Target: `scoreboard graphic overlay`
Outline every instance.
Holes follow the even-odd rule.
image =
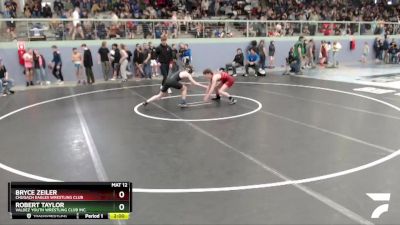
[[[128,220],[132,211],[132,182],[10,182],[8,185],[8,210],[12,219],[97,219]]]

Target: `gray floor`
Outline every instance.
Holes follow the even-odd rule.
[[[49,102],[14,114],[0,121],[1,163],[18,170],[43,177],[66,181],[127,180],[133,182],[135,189],[133,200],[133,218],[125,224],[400,224],[400,158],[396,157],[376,166],[346,175],[300,184],[279,186],[246,190],[245,186],[311,178],[347,170],[373,162],[395,152],[400,146],[399,130],[400,122],[400,112],[384,104],[368,99],[338,91],[360,94],[400,106],[400,97],[392,94],[381,95],[353,92],[361,85],[285,76],[274,76],[265,78],[240,78],[230,93],[258,100],[262,105],[262,109],[254,114],[234,119],[209,122],[180,122],[162,121],[145,118],[133,112],[133,107],[158,91],[158,81],[131,82],[124,86],[117,84],[102,84],[91,87],[70,87],[25,91],[6,98],[0,98],[0,116],[29,105],[64,96],[114,88],[114,90],[104,91]],[[169,118],[200,119],[233,116],[254,110],[257,106],[254,102],[241,99],[233,107],[224,102],[182,110],[177,107],[178,97],[151,104],[147,108],[139,107],[139,111],[151,116]],[[0,187],[0,224],[55,224],[54,221],[11,221],[7,213],[7,182],[33,180],[0,169],[0,180],[4,183]],[[372,201],[365,193],[391,193],[389,211],[377,219],[370,219],[373,210],[382,203]],[[113,224],[109,221],[57,221],[57,224]],[[143,189],[155,192],[159,189],[166,191],[186,192],[194,189],[200,189],[194,193],[142,193]],[[333,89],[337,91],[302,87],[300,85]],[[202,90],[194,87],[190,94],[199,94]],[[199,101],[202,97],[190,97],[188,101]]]

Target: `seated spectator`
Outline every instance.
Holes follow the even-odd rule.
[[[51,7],[50,8],[49,4],[47,4],[43,7],[42,11],[44,12],[42,14],[44,18],[52,18],[52,14]]]
[[[238,48],[235,56],[232,63],[230,63],[226,65],[226,71],[228,71],[231,67],[232,69],[232,76],[236,76],[237,75],[236,68],[244,66],[244,56],[241,48]]]
[[[295,68],[296,60],[294,56],[294,48],[292,48],[294,47],[290,48],[290,50],[288,54],[288,58],[286,58],[286,61],[290,68],[290,73],[294,73],[296,70]]]
[[[247,57],[247,61],[245,67],[245,69],[246,73],[242,75],[244,76],[248,76],[249,72],[249,67],[253,68],[255,71],[255,75],[256,77],[259,69],[259,67],[258,65],[260,57],[259,56],[254,48],[252,48],[250,49],[250,53]]]
[[[303,29],[302,34],[307,36],[311,34],[311,33],[307,25],[303,27]]]
[[[184,65],[185,66],[186,66],[190,65],[192,60],[192,56],[191,49],[190,49],[188,44],[185,44],[184,46],[184,50],[181,56],[181,59]]]
[[[40,18],[42,16],[41,11],[41,6],[35,3],[33,7],[31,8],[32,18]]]
[[[99,2],[95,2],[92,6],[91,10],[90,10],[93,15],[95,15],[101,12],[102,8],[101,10],[100,4]]]
[[[1,58],[0,59],[0,96],[4,96],[16,93],[12,90],[11,90],[13,86],[13,80],[10,79],[6,68]]]
[[[64,4],[60,1],[62,0],[55,0],[53,4],[53,9],[55,13],[59,16],[61,16],[62,12],[64,9]]]
[[[16,35],[15,31],[16,25],[15,21],[9,20],[10,21],[6,21],[7,29],[7,33],[10,35],[11,39],[16,39]],[[4,18],[11,19],[16,18],[16,14],[12,8],[11,6],[6,6],[6,9],[4,13],[3,14]]]
[[[32,14],[32,10],[29,4],[27,3],[26,2],[23,10],[24,15],[26,18],[30,18]]]

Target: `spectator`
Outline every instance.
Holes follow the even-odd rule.
[[[57,80],[58,84],[60,85],[64,84],[64,79],[62,73],[62,61],[60,53],[57,47],[58,46],[53,45],[52,47],[53,53],[53,59],[52,59],[50,67],[54,76]]]
[[[391,45],[389,49],[389,63],[397,64],[398,62],[398,55],[399,49],[398,51],[397,45],[398,44],[395,43],[391,44]]]
[[[254,40],[253,41],[252,40],[248,46],[247,45],[246,52],[246,58],[249,54],[251,49],[256,50],[257,50],[257,42],[258,41]]]
[[[16,26],[15,21],[11,20],[15,18],[16,18],[16,14],[12,8],[11,6],[6,6],[6,9],[3,15],[5,19],[11,19],[6,21],[7,31],[7,32],[10,36],[11,39],[16,39],[16,35],[15,30]]]
[[[173,38],[177,38],[178,34],[177,32],[179,23],[177,21],[177,14],[175,10],[173,13],[172,11],[172,16],[171,18],[172,22],[170,23],[170,27],[171,37]]]
[[[25,70],[26,84],[27,87],[32,86],[34,86],[33,79],[33,53],[32,49],[28,49],[26,53],[23,55],[24,63]]]
[[[373,49],[375,53],[375,58],[376,62],[378,62],[380,58],[379,56],[380,52],[380,44],[379,39],[380,38],[376,37],[373,44]]]
[[[340,43],[341,42],[335,41],[333,43],[332,50],[333,52],[332,57],[332,61],[333,67],[338,67],[339,64],[338,59],[338,54],[342,47]]]
[[[314,58],[315,50],[315,45],[313,39],[311,39],[307,42],[306,47],[306,63],[305,67],[308,68],[315,68],[314,62],[315,56]]]
[[[191,22],[192,18],[189,12],[185,12],[184,21],[183,26],[184,24],[185,30],[185,34],[189,34],[188,33],[191,29],[191,25],[190,20]]]
[[[112,46],[112,50],[110,52],[110,57],[112,61],[113,76],[111,79],[112,81],[116,80],[120,73],[120,62],[121,56],[120,51],[117,44],[113,44]]]
[[[12,90],[13,84],[14,83],[12,79],[10,79],[6,68],[4,64],[3,65],[3,61],[0,57],[0,92],[1,96],[5,96],[9,94],[13,94],[16,93]]]
[[[255,76],[257,76],[258,71],[259,67],[258,65],[260,58],[258,54],[257,54],[255,49],[253,48],[250,49],[250,53],[247,57],[247,61],[245,67],[245,69],[246,73],[242,75],[246,77],[247,77],[249,73],[249,67],[253,68],[255,71]]]
[[[275,67],[275,41],[270,41],[269,44],[268,48],[269,64],[269,68],[271,68],[271,69]]]
[[[150,63],[151,53],[149,47],[147,43],[143,43],[143,52],[142,52],[144,60],[143,63],[143,70],[145,78],[151,79],[152,78],[151,75],[152,75],[151,71],[151,67]]]
[[[288,54],[288,58],[286,58],[286,61],[290,68],[289,74],[290,73],[295,73],[296,69],[296,65],[297,61],[294,55],[294,49],[295,48],[291,47],[289,52]],[[288,74],[285,71],[284,75]]]
[[[133,59],[135,67],[135,76],[137,79],[142,78],[144,77],[143,64],[144,60],[144,56],[142,50],[142,45],[141,47],[138,43],[134,52],[134,59]]]
[[[72,51],[73,51],[72,54],[71,58],[72,62],[74,65],[75,69],[75,73],[78,85],[82,83],[84,86],[86,83],[87,82],[83,79],[82,74],[82,61],[83,61],[81,53],[79,52],[77,48],[73,48]]]
[[[235,56],[232,63],[226,65],[226,70],[228,71],[231,67],[232,69],[232,76],[237,76],[237,73],[236,68],[244,66],[244,56],[241,48],[238,48]]]
[[[53,9],[55,13],[59,16],[61,16],[62,13],[64,9],[64,4],[60,1],[62,0],[55,0],[53,4]]]
[[[172,51],[171,47],[167,44],[167,37],[165,36],[164,35],[161,39],[161,43],[157,48],[156,50],[158,58],[158,61],[160,64],[161,75],[163,76],[162,84],[163,86],[165,82],[169,72],[169,68],[170,64],[172,61]],[[171,90],[169,89],[168,93],[171,93]]]
[[[29,4],[27,3],[26,2],[23,10],[23,13],[26,18],[30,18],[32,16],[32,12]]]
[[[327,64],[332,64],[332,49],[333,49],[330,41],[329,40],[326,44],[327,56]]]
[[[80,10],[77,6],[72,14],[73,21],[72,36],[72,40],[75,40],[76,33],[78,33],[81,37],[83,39],[85,38],[83,32],[81,23],[80,18]]]
[[[98,63],[101,64],[102,71],[104,79],[104,81],[108,81],[111,71],[110,57],[110,52],[107,46],[107,42],[105,41],[103,41],[101,46],[98,51]]]
[[[35,3],[32,9],[31,8],[32,18],[40,18],[42,16],[41,11],[41,6],[39,6],[39,5]]]
[[[184,65],[185,66],[186,66],[190,65],[192,60],[192,56],[191,49],[190,49],[188,44],[184,44],[184,50],[182,54],[182,61]]]
[[[367,63],[369,52],[369,47],[368,42],[365,42],[363,48],[363,53],[361,58],[361,62],[365,64],[366,63]]]
[[[43,7],[42,11],[44,12],[42,14],[44,18],[52,18],[52,14],[51,7],[50,8],[49,4],[45,3],[47,4]]]
[[[319,56],[319,62],[320,66],[324,66],[327,62],[327,43],[325,41],[321,41],[320,51]]]
[[[389,63],[389,55],[388,51],[390,46],[389,43],[389,41],[387,36],[386,34],[384,39],[383,46],[383,50],[381,54],[383,55],[381,56],[383,60],[385,63]]]
[[[258,51],[257,51],[259,55],[260,58],[259,63],[259,67],[264,70],[265,69],[266,53],[265,44],[264,40],[260,40],[260,41],[257,47]]]
[[[41,85],[50,85],[51,82],[49,81],[45,68],[46,68],[46,64],[45,59],[39,52],[36,48],[33,52],[33,56],[34,66],[35,70],[34,70],[36,78],[36,79],[40,84]]]
[[[378,50],[379,54],[378,58],[380,59],[377,61],[382,63],[384,59],[383,56],[384,58],[384,48],[385,48],[381,39],[379,39],[378,42]]]
[[[153,76],[157,77],[158,75],[158,69],[159,65],[157,61],[157,56],[156,47],[153,46],[151,41],[150,43],[149,41],[149,48],[151,57],[150,59],[150,63],[152,72],[152,76]]]
[[[133,54],[125,45],[125,50],[128,56],[127,61],[128,61],[127,70],[127,75],[130,76],[133,74],[132,65],[132,60]]]
[[[19,43],[18,46],[18,51],[17,51],[19,63],[21,68],[22,68],[22,73],[25,74],[24,58],[23,57],[26,52],[25,48],[25,44],[21,43]]]
[[[150,37],[151,39],[152,35],[152,31],[151,24],[148,22],[142,22],[143,38],[146,39],[148,38],[146,37]],[[147,17],[144,19],[148,19]]]
[[[86,44],[82,44],[81,46],[83,50],[83,64],[85,68],[85,71],[87,79],[87,83],[90,85],[95,83],[95,80],[94,75],[92,70],[93,64],[93,60],[92,56],[91,51],[87,46]]]
[[[127,73],[128,59],[128,55],[126,51],[126,46],[124,44],[120,44],[120,55],[121,55],[119,63],[120,63],[120,72],[122,77],[122,81],[120,82],[127,82]]]
[[[178,55],[178,51],[176,47],[176,44],[172,44],[171,46],[172,50],[172,60],[173,58],[172,66],[170,68],[170,73],[173,73],[177,72],[180,68],[182,69],[184,69],[180,67],[183,65],[178,65],[178,60],[179,62]]]
[[[297,75],[302,75],[301,68],[302,61],[303,57],[303,51],[304,37],[302,36],[301,35],[296,43],[295,43],[293,51],[293,55],[295,60],[294,71]]]

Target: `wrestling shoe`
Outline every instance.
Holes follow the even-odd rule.
[[[210,99],[214,101],[219,101],[221,98],[218,94],[216,97],[212,98]]]
[[[181,103],[177,105],[182,108],[187,108],[188,107],[187,103]]]
[[[229,103],[231,105],[238,103],[237,102],[237,100],[235,98],[231,97]]]
[[[181,103],[177,105],[180,106],[181,108],[185,108],[188,107],[188,106],[185,100],[182,99]]]

